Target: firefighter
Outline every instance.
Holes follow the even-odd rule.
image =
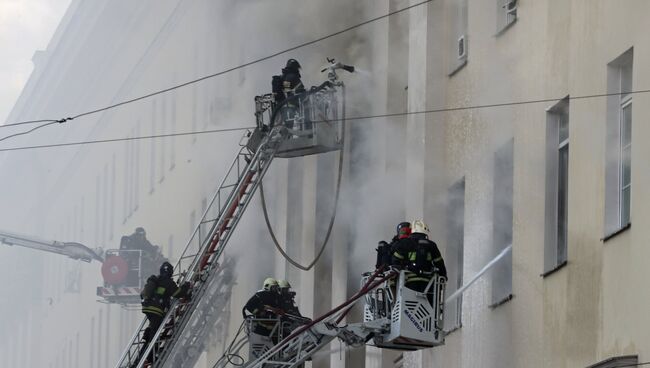
[[[264,281],[263,288],[255,293],[248,301],[242,309],[242,314],[244,319],[248,318],[265,319],[277,319],[281,312],[279,297],[278,283],[276,279],[268,277]],[[253,332],[265,336],[270,336],[276,326],[276,322],[268,321],[260,321],[254,324]],[[251,314],[249,316],[247,312]]]
[[[295,297],[296,293],[291,290],[291,286],[288,281],[284,280],[278,280],[280,309],[286,313],[290,314],[294,316],[302,317],[297,306],[295,302]]]
[[[279,288],[279,293],[280,309],[286,314],[282,317],[283,327],[283,338],[288,336],[292,331],[300,325],[310,321],[311,320],[302,316],[295,301],[295,292],[291,290],[291,286],[287,280],[278,280]]]
[[[144,353],[148,345],[158,330],[171,304],[171,298],[183,298],[188,296],[190,286],[189,282],[185,282],[180,288],[172,279],[173,271],[173,266],[168,262],[164,262],[160,267],[160,271],[159,276],[153,275],[149,277],[141,293],[142,305],[142,311],[146,316],[149,322],[148,326],[143,333],[144,344],[140,354]],[[153,349],[152,352],[147,359],[151,362],[153,355]]]
[[[126,260],[129,265],[129,273],[127,277],[127,285],[139,285],[139,281],[143,279],[155,271],[159,262],[166,259],[160,254],[159,247],[152,245],[146,237],[146,233],[143,227],[137,227],[131,236],[122,236],[120,243],[120,250],[124,250],[129,252],[122,252],[121,256]],[[142,251],[140,252],[130,252],[132,251]]]
[[[392,249],[399,239],[407,238],[411,233],[411,224],[408,222],[402,222],[397,225],[396,230],[396,235],[392,239],[390,244],[384,241],[379,241],[377,250],[376,270],[383,266],[385,268],[391,265],[392,256],[393,252]]]
[[[446,281],[447,277],[446,268],[441,254],[436,244],[432,241],[428,239],[429,229],[427,225],[421,220],[416,220],[412,222],[411,235],[396,242],[393,248],[393,265],[406,271],[405,287],[420,292],[424,291],[429,282],[434,275],[441,275]],[[431,301],[432,295],[428,295],[429,300]]]
[[[288,99],[291,99],[283,104],[280,116],[285,125],[290,129],[296,129],[300,128],[293,123],[300,117],[299,105],[301,97],[294,97],[305,93],[306,90],[301,80],[301,76],[300,72],[301,66],[297,60],[293,59],[289,59],[286,64],[285,68],[282,69],[282,75],[277,75],[272,77],[272,90],[276,106]],[[274,125],[275,121],[271,121],[271,125]]]
[[[272,81],[272,90],[274,97],[276,103],[280,103],[287,98],[297,94],[305,93],[305,88],[301,80],[301,76],[300,72],[301,66],[297,60],[293,59],[289,59],[286,64],[285,68],[282,69],[282,75],[273,76]]]

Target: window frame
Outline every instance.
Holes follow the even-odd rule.
[[[505,248],[513,244],[514,234],[514,137],[503,144],[494,152],[493,186],[492,247],[493,257],[499,254]],[[513,298],[513,285],[512,281],[513,271],[513,262],[512,251],[509,251],[492,270],[491,275],[491,283],[490,302],[488,306],[493,309],[502,305],[509,301]],[[499,218],[506,214],[510,223],[507,227],[500,227],[501,223]],[[500,290],[495,286],[498,281],[508,281],[503,286],[504,290]],[[507,167],[507,182],[506,176],[501,174],[497,175],[497,171]],[[506,199],[508,203],[496,203],[500,199]],[[504,280],[497,280],[502,277]]]
[[[631,132],[632,128],[633,104],[631,93],[625,96],[621,96],[621,102],[619,110],[619,162],[618,166],[619,176],[618,192],[619,196],[619,225],[621,228],[626,226],[631,223],[631,177],[632,173],[631,166],[631,162],[632,136]],[[626,145],[624,141],[625,117],[625,111],[628,107],[630,110],[630,118],[629,127],[630,140]],[[626,156],[629,162],[629,181],[626,185],[625,181],[625,165]],[[626,206],[625,195],[626,189],[629,189],[628,199]],[[628,156],[627,157],[624,151],[629,151]]]
[[[546,152],[545,225],[544,260],[542,278],[550,275],[567,264],[568,254],[568,214],[570,170],[570,96],[568,95],[546,110]],[[564,123],[566,127],[566,137],[562,137]]]
[[[633,105],[632,91],[633,87],[634,49],[631,47],[607,64],[607,105],[606,128],[605,169],[605,196],[603,237],[601,240],[605,242],[631,227],[632,165],[632,155]],[[624,139],[626,123],[624,118],[629,115],[629,143],[625,144]],[[629,169],[629,183],[624,183],[624,171]],[[624,194],[628,192],[627,201]]]
[[[454,261],[453,267],[450,271],[448,285],[455,281],[454,289],[448,288],[449,295],[461,288],[463,283],[464,261],[464,257],[465,199],[466,187],[465,176],[451,185],[448,190],[447,215],[447,238],[446,255],[447,261]],[[462,328],[462,294],[451,304],[454,304],[454,314],[453,326],[447,326],[449,320],[445,318],[445,330],[449,333],[458,329]],[[460,223],[455,219],[462,218]],[[458,235],[456,238],[452,239],[453,235]],[[451,276],[455,276],[453,281]]]
[[[517,0],[496,0],[497,8],[496,24],[497,28],[496,32],[496,36],[500,35],[510,28],[510,27],[516,23],[519,18],[519,5]],[[508,12],[506,8],[510,2],[514,2],[514,11]]]

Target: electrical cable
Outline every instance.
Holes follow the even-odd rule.
[[[342,129],[341,142],[340,140],[341,148],[339,153],[337,182],[336,186],[334,206],[333,211],[324,240],[314,260],[305,267],[290,257],[279,243],[271,225],[267,209],[264,193],[263,184],[261,180],[259,186],[260,192],[260,196],[265,222],[270,235],[276,248],[287,261],[298,269],[305,271],[309,271],[316,264],[323,254],[332,232],[335,221],[337,210],[341,186],[344,160],[345,124],[346,105],[345,104],[345,87],[341,85],[342,93],[342,114],[341,119]]]
[[[423,114],[450,112],[490,108],[513,106],[540,103],[558,102],[564,99],[575,100],[614,96],[625,94],[640,94],[649,93],[650,89],[625,92],[587,95],[540,99],[500,103],[478,105],[460,106],[456,107],[422,110],[397,113],[392,113],[346,117],[346,121],[351,121],[366,120]],[[145,139],[152,139],[179,136],[195,135],[224,132],[256,129],[253,126],[244,127],[185,132],[155,135],[97,140],[50,144],[4,148],[0,148],[0,152],[35,149],[49,148],[114,142]],[[325,121],[315,121],[311,124],[325,123]],[[335,119],[327,122],[337,122],[341,119]],[[60,122],[60,120],[56,120],[55,122]]]
[[[245,361],[238,353],[239,351],[245,344],[241,343],[247,338],[238,339],[239,336],[244,329],[246,320],[244,320],[240,325],[237,332],[228,347],[224,353],[217,361],[213,366],[213,368],[218,367],[224,367],[226,363],[225,362],[229,363],[234,366],[242,366]],[[236,358],[241,360],[242,363],[234,363],[231,359]],[[233,346],[238,348],[233,351]]]
[[[228,128],[200,131],[195,131],[174,133],[154,135],[118,138],[98,140],[83,141],[63,143],[47,144],[41,145],[25,146],[6,148],[0,148],[0,152],[35,149],[50,148],[84,145],[103,143],[108,143],[126,141],[163,138],[171,137],[195,135],[218,133],[246,130],[250,130],[256,128],[253,126],[248,127]]]
[[[23,132],[16,133],[0,138],[0,142],[11,138],[31,133],[39,129],[53,124],[60,123],[59,121],[50,121],[48,122],[40,125]]]
[[[1,125],[0,128],[40,122],[50,122],[64,120],[71,120],[105,111],[128,104],[152,97],[161,94],[216,77],[259,63],[298,49],[315,44],[330,38],[334,37],[377,21],[431,2],[434,0],[424,0],[424,1],[378,16],[327,35],[278,51],[266,56],[211,74],[170,87],[152,92],[138,97],[126,100],[100,108],[84,112],[67,118],[56,120],[39,120],[25,121]]]

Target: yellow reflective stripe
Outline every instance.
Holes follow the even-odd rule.
[[[417,256],[416,252],[409,252],[408,255],[410,261],[415,261],[416,259],[416,254]]]
[[[160,287],[160,286],[156,288],[155,293],[159,295],[163,295],[164,294],[166,289],[164,287]]]
[[[412,277],[414,278],[409,278],[405,281],[408,283],[408,282],[419,281],[424,281],[428,282],[430,279],[431,278],[417,277]]]
[[[439,257],[433,260],[436,262],[437,262],[443,259],[442,257]]]
[[[165,315],[164,314],[164,311],[161,309],[157,307],[153,306],[146,306],[148,307],[143,307],[143,312],[147,312],[160,315],[161,316]]]
[[[400,254],[396,252],[392,255],[396,258],[400,259],[404,259],[404,257]]]

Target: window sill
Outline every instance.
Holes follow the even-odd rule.
[[[499,30],[497,32],[494,36],[494,37],[498,37],[500,36],[513,26],[518,21],[519,17],[517,17],[512,21]]]
[[[541,278],[545,278],[555,273],[566,266],[568,262],[567,261],[563,261],[563,262],[557,265],[553,268],[540,274]]]
[[[456,74],[466,66],[468,62],[467,57],[464,57],[464,58],[459,65],[456,66],[448,75],[448,77],[452,77]]]
[[[631,228],[631,223],[629,223],[623,226],[619,229],[611,233],[604,236],[601,240],[602,242],[606,242],[611,239],[622,233]]]
[[[502,305],[507,303],[508,302],[514,298],[513,294],[509,294],[509,295],[502,299],[488,306],[491,309],[495,309]]]
[[[450,330],[444,330],[445,336],[447,336],[451,334],[456,331],[460,330],[462,327],[462,323],[451,328]]]

